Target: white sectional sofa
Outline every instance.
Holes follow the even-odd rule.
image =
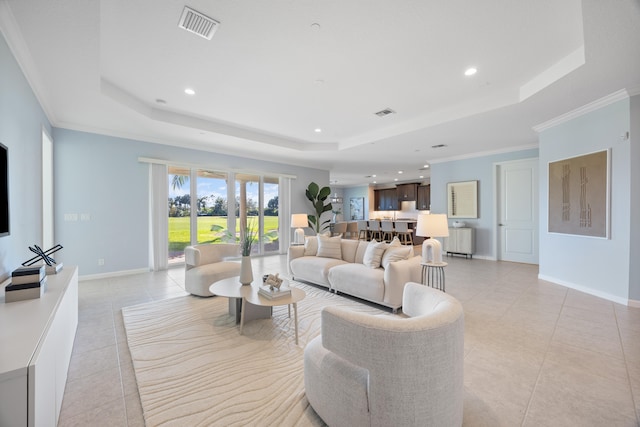
[[[421,280],[421,257],[413,255],[413,247],[400,245],[400,243],[367,242],[320,235],[306,237],[304,246],[291,246],[288,251],[288,264],[292,278],[309,282],[326,287],[331,291],[340,292],[392,308],[395,311],[402,306],[403,287],[408,282]]]

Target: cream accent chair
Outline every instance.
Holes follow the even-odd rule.
[[[235,244],[226,243],[224,244],[204,244],[185,247],[185,288],[187,292],[196,295],[208,297],[214,295],[209,291],[209,287],[215,282],[227,278],[240,275],[240,263],[233,261],[225,261],[226,258],[240,256],[240,244]]]
[[[463,382],[464,318],[462,306],[456,299],[438,290],[413,282],[405,284],[403,295],[403,312],[409,318],[400,318],[384,315],[376,316],[332,306],[325,307],[321,313],[322,333],[308,344],[304,353],[304,382],[308,401],[320,417],[330,426],[443,426],[450,427],[463,425]]]

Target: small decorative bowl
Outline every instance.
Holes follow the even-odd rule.
[[[466,224],[462,221],[454,221],[452,225],[455,228],[460,228],[465,227]]]

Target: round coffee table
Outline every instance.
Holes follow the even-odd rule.
[[[262,284],[261,277],[250,285],[240,285],[238,276],[216,282],[210,286],[210,292],[216,295],[226,297],[230,299],[230,312],[233,305],[240,310],[240,334],[243,335],[243,327],[245,321],[261,318],[267,318],[271,317],[271,307],[285,305],[289,305],[289,318],[291,314],[291,305],[293,305],[294,315],[295,337],[295,343],[298,344],[298,333],[297,302],[305,298],[306,294],[303,290],[294,287],[290,287],[292,295],[275,299],[269,299],[258,294],[259,285]],[[288,286],[289,282],[285,279],[283,285]],[[236,318],[237,320],[237,311],[235,311]],[[232,298],[236,303],[231,302]],[[236,306],[240,303],[240,307]],[[264,308],[268,309],[266,312]]]

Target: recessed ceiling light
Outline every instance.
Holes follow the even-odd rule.
[[[190,95],[194,95],[195,93],[195,91],[194,90],[190,88],[187,88],[184,90],[185,94]]]
[[[378,182],[374,180],[373,183],[374,184],[376,184]]]
[[[471,68],[466,69],[464,73],[465,76],[471,76],[477,73],[477,69],[473,67],[469,67]]]
[[[430,164],[426,164],[422,167],[427,168],[431,167],[428,165]]]
[[[422,175],[419,176],[420,180],[421,179],[425,177]]]
[[[398,181],[398,178],[394,178],[394,181]]]
[[[401,170],[397,172],[399,173],[397,174],[401,174],[404,172]]]
[[[317,133],[321,133],[322,131],[322,129],[321,128],[317,128],[313,130]]]
[[[373,174],[372,177],[374,177],[374,178],[378,176],[375,174]]]
[[[311,29],[315,31],[319,31],[321,28],[320,24],[318,23],[315,23],[311,24]]]

